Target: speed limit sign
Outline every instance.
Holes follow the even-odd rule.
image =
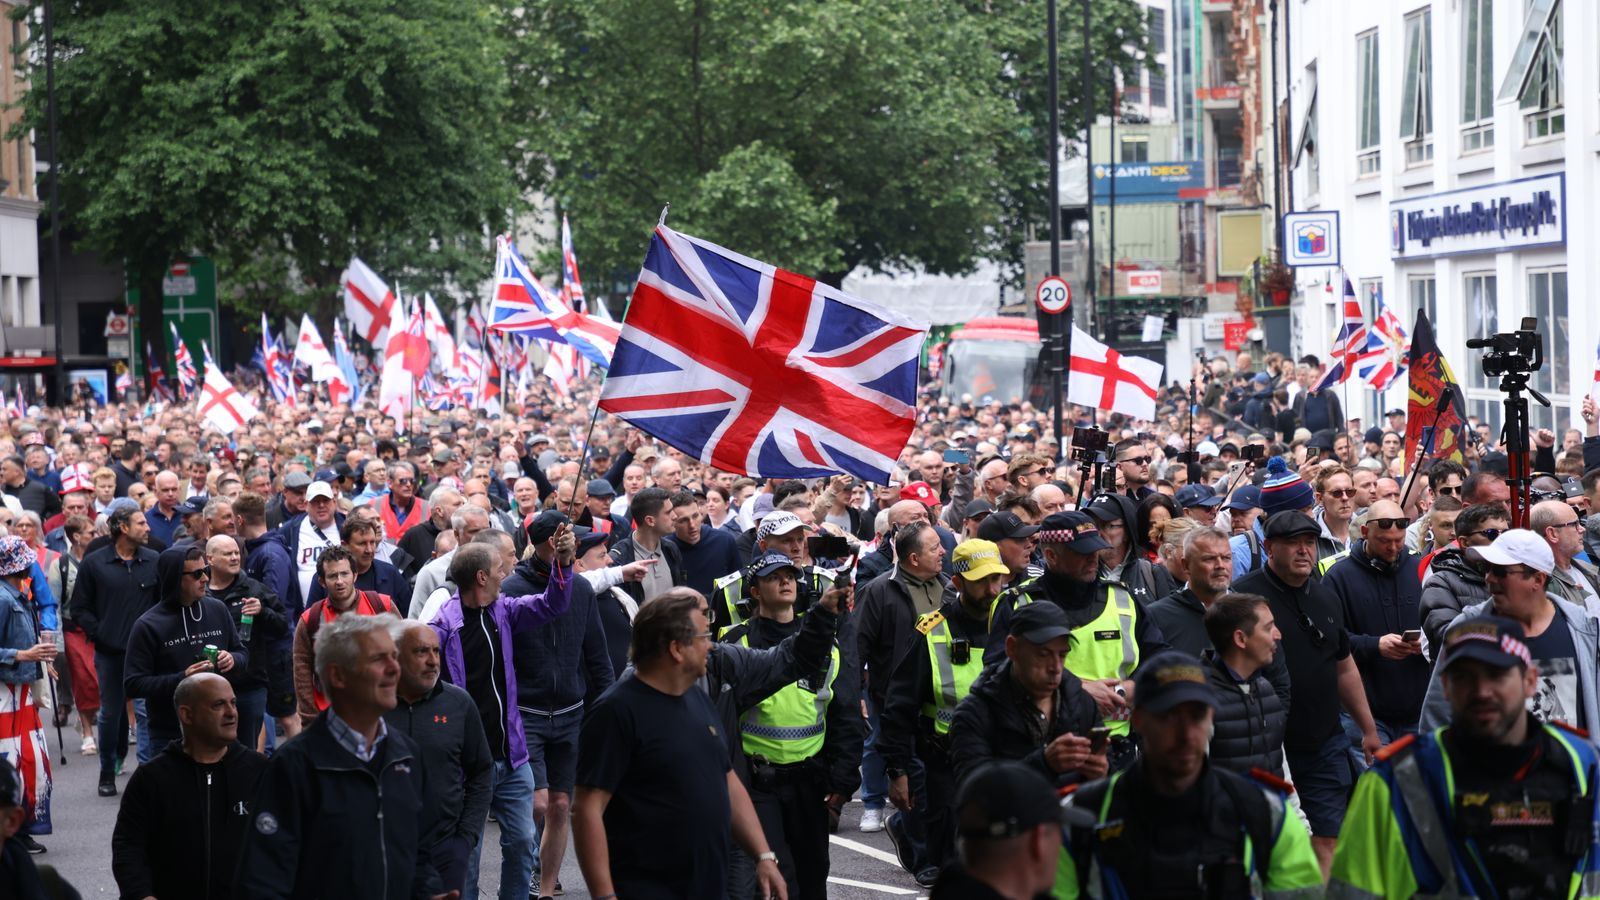
[[[1055,276],[1051,276],[1041,280],[1036,289],[1036,304],[1041,311],[1050,314],[1058,314],[1066,310],[1071,300],[1071,290],[1069,284],[1062,278]]]

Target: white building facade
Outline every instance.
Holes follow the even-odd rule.
[[[1551,410],[1532,403],[1530,417],[1535,427],[1578,427],[1578,407],[1594,380],[1600,321],[1600,56],[1582,49],[1600,46],[1600,3],[1590,0],[1279,0],[1288,10],[1285,58],[1279,63],[1280,92],[1288,95],[1289,159],[1295,211],[1338,211],[1343,275],[1355,286],[1371,322],[1380,296],[1409,329],[1419,308],[1428,310],[1442,351],[1466,391],[1469,413],[1498,427],[1502,417],[1498,381],[1482,375],[1481,352],[1466,349],[1467,339],[1516,329],[1524,316],[1536,317],[1547,361],[1530,383],[1552,399]],[[1319,267],[1298,268],[1293,351],[1326,359],[1341,318],[1339,270]],[[1348,413],[1371,425],[1382,410],[1406,404],[1404,381],[1381,397],[1351,380]]]

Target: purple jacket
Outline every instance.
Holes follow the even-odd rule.
[[[536,628],[564,613],[571,602],[570,586],[574,574],[569,566],[555,569],[544,593],[522,596],[501,595],[488,608],[499,635],[507,692],[505,727],[510,751],[509,765],[516,769],[529,759],[520,713],[516,704],[517,688],[513,657],[512,636],[514,632]],[[464,623],[459,591],[442,605],[430,624],[439,635],[445,674],[449,682],[464,689],[467,685],[464,655],[459,635]]]

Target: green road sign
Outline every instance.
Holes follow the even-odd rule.
[[[216,354],[219,340],[219,318],[217,273],[214,261],[204,255],[175,260],[163,276],[163,326],[174,325],[188,348],[198,372],[203,376],[203,359],[202,340]],[[144,338],[139,329],[135,315],[133,366],[137,380],[144,375]],[[136,275],[130,271],[128,277],[127,302],[131,308],[137,309],[139,300]],[[172,352],[176,349],[169,346],[169,351],[162,363],[169,375],[176,375]],[[170,344],[170,329],[166,338]]]

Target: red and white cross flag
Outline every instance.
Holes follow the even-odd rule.
[[[382,351],[387,341],[392,311],[396,303],[395,295],[378,275],[358,258],[353,258],[341,279],[343,290],[346,315],[356,329],[356,333],[377,350]]]
[[[406,328],[406,318],[403,304],[396,303],[391,306],[387,331],[397,338],[388,342],[385,350],[379,389],[379,410],[385,414],[395,416],[400,430],[404,431],[404,417],[411,411],[414,401],[415,377],[405,362],[411,338]],[[420,339],[420,318],[418,334]]]
[[[230,434],[236,429],[245,426],[259,414],[257,407],[250,399],[236,390],[222,373],[219,367],[207,367],[199,397],[197,412],[203,423],[210,425],[225,435]]]
[[[1067,388],[1068,402],[1098,409],[1119,412],[1136,418],[1149,420],[1155,418],[1157,394],[1164,368],[1161,364],[1145,358],[1126,356],[1096,340],[1074,325],[1072,337],[1071,371]]]
[[[340,374],[330,349],[321,336],[314,322],[308,314],[303,314],[300,324],[299,332],[293,356],[295,363],[307,366],[311,372],[312,380],[321,383],[337,378]]]

